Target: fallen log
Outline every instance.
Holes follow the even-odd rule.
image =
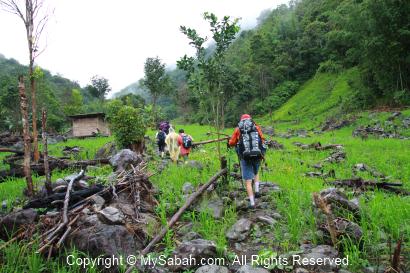
[[[337,187],[345,187],[356,188],[364,190],[370,190],[381,189],[385,190],[399,194],[406,195],[406,196],[410,195],[410,191],[409,193],[408,191],[401,189],[395,187],[399,187],[403,186],[403,183],[399,182],[386,182],[366,181],[359,177],[359,178],[344,179],[328,182],[326,183],[333,185]]]
[[[107,159],[90,160],[78,161],[71,161],[53,158],[50,158],[49,163],[49,168],[50,172],[55,169],[59,169],[61,170],[71,168],[85,168],[88,166],[92,166],[100,164],[109,164],[109,160]],[[0,171],[0,182],[4,182],[5,178],[12,176],[17,177],[24,177],[23,166],[17,165],[10,169],[11,170],[6,170]],[[31,164],[31,170],[41,176],[45,174],[44,167],[44,163],[37,163],[35,164]]]
[[[0,148],[0,152],[5,152],[14,153],[18,155],[24,155],[24,151],[16,150],[17,149],[4,148]]]
[[[62,193],[56,193],[43,198],[40,198],[29,201],[23,208],[25,209],[32,208],[52,208],[56,207],[52,202],[60,200],[62,202],[65,198],[66,193],[64,192]],[[79,202],[88,197],[104,190],[104,186],[102,185],[94,185],[88,189],[80,190],[71,193],[70,202],[72,204]]]
[[[231,137],[227,136],[229,137],[226,137],[218,139],[209,140],[198,142],[196,142],[192,143],[192,146],[195,147],[195,146],[207,144],[212,143],[224,141],[229,139]]]
[[[151,241],[140,253],[141,256],[148,254],[151,250],[153,246],[159,242],[166,234],[169,229],[177,222],[184,212],[198,197],[202,195],[202,193],[214,183],[218,180],[218,178],[227,174],[227,168],[221,170],[216,174],[205,184],[200,187],[195,193],[191,194],[185,204],[174,214],[172,218],[168,221],[167,226],[163,227],[161,230]],[[134,267],[133,265],[127,269],[126,273],[131,273]]]

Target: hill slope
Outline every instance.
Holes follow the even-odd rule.
[[[319,73],[302,85],[299,91],[289,100],[276,111],[274,113],[272,119],[276,121],[301,121],[308,120],[316,122],[323,122],[326,118],[346,113],[352,110],[355,106],[357,102],[355,96],[358,86],[360,86],[360,78],[357,69],[353,68],[339,74]]]

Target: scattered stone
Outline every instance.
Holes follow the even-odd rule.
[[[277,150],[281,150],[284,149],[284,145],[280,143],[275,140],[269,140],[264,143],[269,147],[269,148]]]
[[[275,135],[275,131],[273,127],[271,126],[267,126],[269,127],[262,127],[261,129],[263,134],[273,136]]]
[[[320,196],[329,204],[330,204],[332,209],[336,209],[340,207],[340,206],[354,213],[354,214],[358,214],[360,209],[358,205],[348,200],[346,195],[339,189],[335,188],[327,188],[329,189],[325,189],[320,192]]]
[[[403,119],[402,122],[403,126],[407,129],[410,128],[410,117]]]
[[[112,157],[111,157],[109,161],[112,166],[117,170],[115,171],[122,171],[128,169],[130,165],[136,166],[137,165],[143,161],[143,160],[142,156],[128,149],[123,149],[116,154]]]
[[[315,260],[316,261],[320,259],[323,259],[328,258],[331,260],[337,258],[339,253],[336,249],[331,246],[327,245],[319,245],[307,251],[301,255],[301,259]],[[316,272],[328,272],[336,270],[338,266],[329,262],[329,263],[319,265],[313,264],[315,265],[309,265],[303,266],[307,269]]]
[[[277,220],[281,220],[283,217],[280,213],[274,212],[270,214],[273,218]]]
[[[95,157],[95,159],[105,159],[115,155],[118,151],[114,142],[108,142],[96,152]]]
[[[93,202],[94,202],[93,207],[94,210],[96,211],[100,211],[104,205],[105,203],[105,199],[98,195],[93,195],[90,197]]]
[[[276,220],[266,215],[260,215],[257,217],[257,221],[258,220],[266,224],[270,225],[274,225],[278,222]]]
[[[186,195],[192,194],[195,190],[194,186],[191,183],[187,182],[185,183],[184,184],[182,188],[182,192]]]
[[[260,190],[261,194],[266,194],[270,192],[280,192],[281,190],[279,186],[278,185],[271,182],[260,182]]]
[[[199,170],[203,170],[203,166],[201,162],[193,160],[188,160],[190,161],[187,161],[186,165],[192,168]]]
[[[188,223],[180,227],[177,232],[178,235],[182,236],[186,234],[191,231],[193,227],[193,223],[191,222]]]
[[[227,231],[226,236],[229,240],[236,241],[242,241],[246,239],[249,234],[252,224],[252,223],[249,219],[243,218],[239,220]]]
[[[337,272],[340,273],[352,273],[350,271],[343,269],[341,269]]]
[[[68,240],[72,246],[75,246],[79,250],[83,252],[88,253],[93,257],[97,257],[101,255],[108,256],[115,255],[117,258],[120,254],[127,255],[135,254],[137,250],[143,248],[142,242],[134,240],[133,236],[123,225],[114,225],[98,224],[90,227],[84,228],[70,234]],[[95,222],[98,223],[95,219],[94,217]]]
[[[172,254],[171,256],[174,260],[178,259],[187,259],[192,258],[198,261],[202,258],[212,258],[217,256],[216,248],[216,244],[212,241],[201,239],[194,239],[196,240],[182,242],[178,247]],[[182,265],[178,264],[170,265],[170,269],[174,271],[182,271],[190,269],[196,266],[194,264]]]
[[[101,222],[96,214],[91,214],[93,215],[87,215],[82,221],[82,225],[88,227],[100,225],[103,223]]]
[[[346,126],[348,126],[356,120],[356,117],[354,117],[350,119],[338,120],[337,120],[333,118],[327,120],[322,127],[322,132],[325,131],[330,131],[340,129]]]
[[[257,268],[253,267],[250,265],[244,265],[240,267],[236,273],[269,273],[269,271],[263,268]]]
[[[193,231],[191,231],[189,232],[183,236],[182,241],[191,241],[196,239],[200,239],[201,238],[200,234],[197,233]]]
[[[309,271],[303,268],[298,268],[293,272],[298,273],[309,273]]]
[[[379,172],[374,169],[363,163],[356,163],[352,168],[353,172],[355,175],[360,171],[365,171],[371,174],[374,177],[385,178],[387,177],[383,174]]]
[[[81,151],[82,149],[80,147],[76,146],[71,147],[69,146],[64,146],[62,150],[62,153],[65,155],[78,155]]]
[[[387,120],[390,121],[391,121],[398,117],[403,113],[400,112],[393,112],[390,117],[389,116]]]
[[[382,273],[386,272],[386,268],[382,265],[378,266],[370,266],[362,269],[362,272],[365,273]]]
[[[336,151],[332,152],[332,153],[329,157],[324,160],[326,162],[335,163],[339,163],[345,160],[346,158],[346,153],[341,149],[337,149]]]
[[[102,217],[100,218],[103,222],[107,222],[107,224],[119,224],[124,222],[124,215],[116,208],[109,206],[98,212]]]
[[[207,265],[199,268],[194,272],[197,273],[229,273],[229,272],[228,268],[222,266],[212,265]]]
[[[8,240],[8,236],[12,235],[14,231],[17,231],[21,226],[26,225],[33,224],[35,220],[36,220],[38,216],[37,212],[33,209],[29,208],[31,209],[20,210],[20,211],[13,212],[0,219],[0,238],[4,240]]]
[[[334,220],[334,222],[336,230],[340,237],[341,236],[347,236],[352,239],[356,242],[358,242],[362,239],[363,232],[360,226],[357,224],[351,221],[342,218],[338,218]]]

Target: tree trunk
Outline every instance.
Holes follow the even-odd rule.
[[[40,157],[39,152],[38,140],[37,119],[37,115],[36,108],[37,110],[36,99],[36,84],[33,73],[33,68],[31,63],[30,72],[30,86],[31,90],[32,106],[32,123],[33,135],[34,161],[37,163]]]
[[[131,144],[131,145],[130,149],[138,154],[143,154],[145,145],[144,140],[138,142]]]
[[[33,184],[31,174],[30,159],[31,161],[31,148],[30,150],[31,143],[29,127],[28,113],[27,98],[25,92],[24,77],[20,75],[19,80],[19,84],[18,84],[20,100],[20,106],[22,117],[23,132],[24,146],[24,161],[23,166],[24,174],[26,179],[27,187],[27,195],[31,197],[33,194]]]
[[[47,112],[45,108],[43,108],[42,111],[42,130],[43,150],[44,169],[45,175],[45,187],[47,191],[48,196],[49,195],[53,193],[51,184],[51,180],[49,167],[48,156],[47,137],[46,129],[47,123]]]

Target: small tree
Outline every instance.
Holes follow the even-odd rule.
[[[224,99],[227,95],[223,89],[223,83],[225,71],[224,66],[226,50],[233,41],[237,33],[239,32],[238,19],[231,20],[229,16],[224,16],[221,21],[212,13],[205,12],[203,16],[205,20],[209,22],[213,40],[217,43],[215,51],[210,57],[206,56],[206,52],[204,45],[206,39],[200,36],[195,29],[188,28],[184,26],[180,27],[181,32],[187,36],[191,40],[190,43],[196,50],[196,54],[195,58],[186,55],[177,62],[178,68],[186,71],[192,87],[192,85],[197,87],[193,89],[199,90],[206,99],[210,99],[212,111],[218,136],[221,128],[220,115],[225,112],[221,109],[225,106]],[[220,145],[218,141],[218,155],[220,158]]]
[[[88,85],[86,88],[90,94],[90,95],[103,101],[105,99],[105,95],[112,90],[109,84],[108,79],[96,75],[91,78],[91,85]]]
[[[34,68],[35,59],[44,51],[40,49],[39,41],[43,31],[48,21],[48,13],[44,12],[44,1],[40,0],[27,0],[23,1],[13,0],[0,0],[0,6],[6,11],[16,15],[23,21],[26,31],[26,36],[29,54],[29,74],[31,95],[33,138],[34,154],[34,159],[37,163],[39,159],[38,139],[37,120],[36,90],[36,80]]]
[[[144,138],[146,130],[147,129],[144,121],[144,117],[140,110],[131,106],[123,105],[120,100],[115,100],[109,103],[108,110],[108,118],[113,135],[119,145],[124,148],[128,148],[138,153],[142,153],[144,148]]]
[[[161,60],[157,57],[153,58],[147,58],[144,66],[145,76],[142,82],[144,86],[148,89],[150,93],[152,98],[154,118],[156,122],[157,119],[156,112],[156,106],[158,98],[162,95],[167,93],[171,89],[171,84],[169,76],[165,73],[165,64],[161,63]]]

